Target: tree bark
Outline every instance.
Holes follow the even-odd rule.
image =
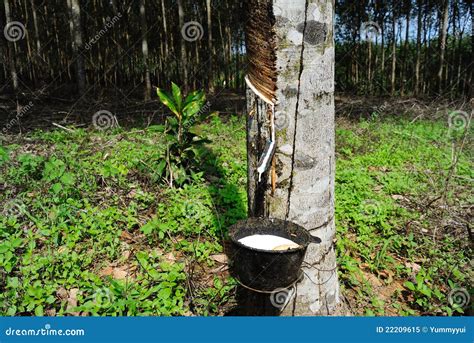
[[[274,18],[273,29],[274,39],[268,30],[258,30],[260,18],[251,19],[252,30],[247,28],[248,51],[251,62],[258,54],[262,60],[255,68],[267,66],[273,49],[275,60],[275,76],[274,83],[276,134],[276,151],[274,156],[276,169],[275,189],[272,189],[271,171],[267,170],[259,183],[256,167],[268,135],[268,119],[272,111],[253,90],[248,90],[248,178],[249,212],[251,216],[261,215],[288,220],[299,224],[322,240],[321,244],[310,244],[303,265],[304,277],[298,284],[288,304],[282,311],[282,315],[325,315],[333,313],[339,302],[339,291],[334,244],[335,235],[334,212],[334,186],[335,164],[334,139],[334,74],[333,1],[299,0],[251,0],[251,6],[262,6],[262,12]],[[249,72],[269,76],[253,82],[254,88],[271,91],[273,70],[260,70]],[[264,50],[274,40],[275,44],[267,54]]]
[[[7,46],[8,54],[8,58],[10,66],[10,72],[12,80],[12,85],[15,92],[18,90],[18,76],[16,68],[16,56],[15,52],[14,43],[8,41]],[[9,0],[4,0],[4,4],[6,21],[6,25],[7,25],[12,22],[11,15],[10,5]]]
[[[405,93],[406,80],[408,75],[408,71],[410,67],[408,61],[410,55],[409,46],[410,19],[412,17],[410,16],[411,10],[411,3],[407,1],[406,7],[407,5],[406,12],[406,19],[405,36],[404,49],[403,47],[404,53],[404,59],[403,66],[401,72],[402,72],[402,76],[401,81],[402,79],[401,88],[401,95],[403,96]]]
[[[368,52],[367,64],[368,62],[367,70],[368,68],[367,78],[369,90],[369,92],[372,92],[372,75],[371,71],[372,67],[372,42],[370,38],[369,38],[367,42],[368,46]]]
[[[70,7],[73,36],[73,50],[75,55],[76,61],[76,77],[77,87],[79,95],[84,94],[86,85],[85,72],[85,67],[84,58],[82,54],[83,48],[83,32],[81,19],[81,15],[80,0],[70,0],[71,9]]]
[[[447,38],[447,34],[449,7],[449,0],[444,0],[443,7],[442,22],[440,26],[440,56],[438,74],[437,73],[438,79],[438,90],[440,94],[442,90],[443,78],[443,73],[445,58],[446,42]]]
[[[421,44],[422,22],[422,2],[423,1],[419,0],[417,2],[417,30],[416,51],[416,55],[415,78],[415,95],[417,96],[419,95],[420,87],[420,78],[421,56]]]
[[[0,39],[0,61],[2,61],[2,63],[0,69],[0,85],[1,83],[0,89],[2,89],[5,84],[7,76],[9,72],[7,64],[8,59],[6,43],[4,39]],[[0,15],[0,27],[4,27],[5,23],[4,19],[2,15]]]
[[[208,40],[208,44],[209,62],[208,67],[209,65],[208,72],[208,88],[209,92],[213,93],[214,92],[213,85],[213,79],[214,69],[213,65],[214,59],[213,48],[213,44],[212,39],[213,41],[212,28],[212,11],[211,0],[206,0],[207,16],[207,22]]]
[[[185,92],[187,92],[189,89],[187,63],[187,54],[186,43],[185,39],[181,35],[181,41],[180,39],[181,45],[181,63],[183,82]],[[182,0],[177,1],[178,5],[179,27],[180,33],[184,25],[184,10]]]
[[[395,9],[396,8],[392,7],[392,12],[393,10],[392,17],[392,36],[393,34],[392,41],[392,61],[391,80],[391,94],[394,95],[395,93],[396,70],[396,16],[394,11]]]
[[[166,11],[165,0],[161,0],[161,12],[163,15],[163,30],[164,34],[163,38],[163,42],[165,46],[165,60],[168,56],[168,28],[166,16]]]
[[[385,19],[384,21],[385,15],[385,10],[384,8],[382,13],[381,20],[381,54],[382,52],[381,59],[381,75],[384,75],[385,69]],[[385,81],[383,81],[383,86],[385,86]]]
[[[227,62],[227,51],[225,48],[225,42],[223,30],[223,26],[221,18],[221,13],[219,13],[218,17],[219,35],[220,37],[221,49],[225,51],[223,51],[221,56],[223,68],[223,81],[220,86],[225,85],[228,79],[228,74],[229,66]]]
[[[146,17],[146,0],[140,0],[140,16],[142,35],[142,49],[143,59],[145,71],[144,77],[145,81],[145,90],[144,97],[145,101],[151,100],[151,83],[149,65],[149,57],[148,42],[147,37],[148,27]]]

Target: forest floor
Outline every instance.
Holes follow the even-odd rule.
[[[213,115],[200,129],[212,141],[207,147],[206,161],[190,183],[181,188],[168,188],[156,173],[164,147],[161,135],[147,119],[138,125],[103,131],[62,120],[58,110],[56,123],[68,128],[33,129],[31,124],[23,135],[0,135],[0,315],[223,315],[233,306],[236,283],[229,275],[223,244],[228,226],[246,216],[246,193],[245,116],[231,114]],[[423,104],[398,105],[378,104],[354,111],[354,100],[339,99],[337,126],[336,216],[338,265],[343,298],[354,315],[455,315],[469,312],[473,281],[472,248],[472,219],[473,139],[470,125],[448,125],[450,111],[425,108]]]

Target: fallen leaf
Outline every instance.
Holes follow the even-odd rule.
[[[366,263],[362,263],[360,264],[361,270],[361,275],[357,275],[356,278],[361,282],[368,282],[374,287],[379,287],[383,285],[383,282],[375,275],[369,271],[364,270],[369,268],[369,265]]]
[[[68,298],[68,294],[67,290],[64,287],[60,287],[56,292],[57,297],[61,300],[65,300]]]
[[[210,269],[210,273],[216,274],[219,273],[226,271],[230,268],[229,267],[228,265],[222,265],[218,267],[211,270]]]
[[[370,273],[364,272],[363,273],[364,275],[366,280],[373,286],[376,287],[381,287],[383,284],[376,276]]]
[[[50,316],[52,317],[56,316],[56,310],[54,309],[47,309],[45,312],[46,316]]]
[[[131,254],[129,250],[124,250],[122,253],[122,257],[124,260],[128,260],[130,256],[130,254]]]
[[[114,268],[113,271],[113,278],[118,280],[122,280],[127,278],[128,274],[128,272],[122,269],[118,268]]]
[[[212,255],[210,256],[212,260],[216,261],[216,262],[224,264],[228,263],[228,260],[227,255],[223,254],[215,254],[217,255]]]
[[[176,261],[176,258],[172,252],[168,253],[165,257],[167,261],[172,263]]]
[[[133,189],[127,194],[127,198],[134,198],[137,192],[135,189]]]
[[[395,194],[391,196],[393,198],[391,199],[398,200],[402,200],[407,199],[402,195]]]
[[[69,290],[68,298],[67,300],[68,304],[66,310],[69,311],[73,310],[76,306],[77,308],[77,296],[79,292],[79,289],[77,288],[73,288]],[[80,312],[69,312],[74,316],[79,316],[80,314]]]
[[[99,274],[101,276],[108,276],[113,274],[113,272],[114,268],[109,266],[109,267],[104,268]]]
[[[394,274],[391,270],[380,270],[382,271],[378,271],[378,275],[384,279],[387,280],[388,283],[392,282]]]
[[[368,171],[377,171],[386,172],[390,170],[386,167],[382,166],[369,166],[368,169]]]
[[[133,265],[129,267],[128,266],[127,271],[129,275],[134,272],[138,269],[138,266],[137,265]]]
[[[121,239],[131,241],[133,241],[133,238],[128,231],[124,230],[123,230],[120,235]]]
[[[405,265],[408,269],[409,268],[416,274],[420,271],[421,267],[419,264],[410,262],[406,262]]]
[[[194,315],[191,311],[187,310],[189,311],[184,312],[183,316],[188,317],[194,316]]]

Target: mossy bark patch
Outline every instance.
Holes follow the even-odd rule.
[[[304,31],[304,42],[311,45],[319,45],[325,42],[328,30],[326,24],[314,20],[310,20],[306,22],[306,29],[305,27],[305,22],[298,24],[297,28],[298,32],[302,33]]]

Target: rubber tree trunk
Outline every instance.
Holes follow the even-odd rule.
[[[248,84],[252,85],[247,91],[248,120],[247,127],[248,169],[248,203],[250,216],[264,216],[289,220],[301,225],[322,240],[321,245],[311,244],[307,252],[303,267],[304,277],[297,285],[281,315],[327,315],[333,313],[339,302],[339,291],[334,244],[335,235],[334,212],[335,138],[334,103],[334,66],[335,60],[333,30],[334,5],[332,1],[302,0],[251,0],[249,4],[249,20],[247,30],[247,50],[249,58]],[[274,99],[275,105],[274,112],[276,135],[276,150],[273,160],[259,182],[257,167],[267,141],[270,136],[272,106],[265,103],[257,93],[270,100]]]
[[[395,91],[396,81],[396,62],[397,58],[396,53],[396,21],[397,19],[394,7],[392,7],[392,12],[393,10],[392,17],[392,58],[391,79],[391,94],[394,95],[396,90]]]
[[[70,6],[71,18],[73,34],[73,48],[75,56],[76,64],[76,70],[77,86],[79,95],[83,95],[85,91],[86,84],[85,69],[85,65],[84,56],[82,55],[84,42],[83,35],[83,31],[81,19],[81,13],[80,0],[70,0]]]
[[[13,88],[15,92],[18,90],[18,76],[16,68],[16,55],[14,43],[13,43],[9,41],[7,44],[8,54],[8,58],[10,66],[10,73],[11,75]],[[12,22],[10,4],[9,0],[5,0],[4,3],[6,22],[7,25]]]
[[[181,37],[180,43],[181,45],[181,59],[182,77],[183,81],[184,89],[187,92],[189,89],[188,70],[187,55],[186,42],[184,38],[185,37]],[[177,1],[178,5],[178,13],[180,31],[184,26],[185,24],[184,21],[184,12],[183,1],[179,0]]]
[[[421,57],[421,45],[422,23],[422,2],[421,0],[417,0],[417,27],[416,50],[416,55],[415,78],[415,94],[416,96],[420,94],[420,79]]]
[[[440,24],[440,43],[439,47],[440,51],[439,68],[437,76],[438,78],[438,90],[441,96],[443,84],[443,72],[445,60],[445,55],[447,39],[448,20],[449,10],[449,0],[444,0],[443,5],[443,10],[442,21]]]
[[[149,59],[148,38],[147,40],[148,28],[146,14],[146,0],[140,0],[140,16],[142,36],[142,51],[143,59],[145,70],[145,76],[144,74],[145,82],[145,86],[144,97],[145,101],[151,100],[151,87],[152,89],[150,75]]]
[[[214,60],[213,48],[212,25],[212,7],[211,0],[206,0],[207,19],[208,41],[208,51],[210,58],[209,56],[208,73],[208,89],[210,93],[214,93],[213,84],[213,80],[214,68],[213,64]]]

